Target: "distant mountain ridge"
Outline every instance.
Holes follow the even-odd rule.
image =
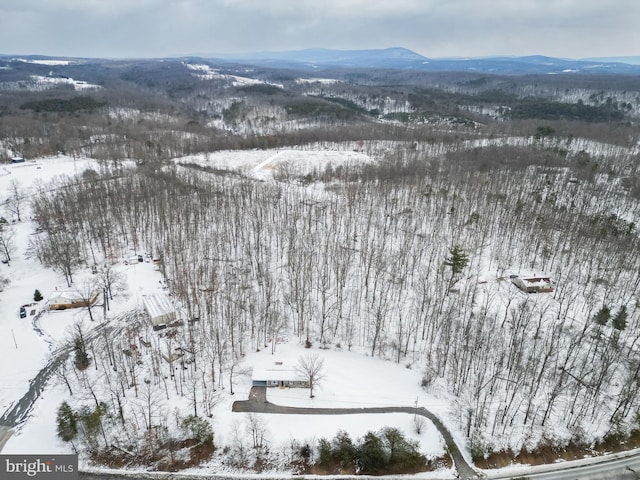
[[[568,59],[549,57],[541,55],[518,56],[501,56],[474,58],[429,58],[402,47],[395,47],[384,49],[348,50],[324,49],[320,48],[290,51],[261,52],[238,55],[221,55],[216,58],[273,67],[314,69],[323,68],[372,68],[411,69],[425,71],[457,71],[504,74],[558,74],[562,73],[589,74],[621,74],[636,75],[640,74],[640,57],[626,57],[582,59]]]
[[[581,59],[585,61],[600,62],[610,62],[623,63],[635,65],[640,65],[640,56],[623,56],[619,57],[596,57]]]
[[[407,48],[394,47],[382,49],[343,50],[316,48],[288,51],[269,51],[241,54],[196,54],[171,57],[173,59],[193,59],[198,58],[220,63],[236,63],[261,67],[283,68],[312,71],[332,69],[395,69],[431,72],[464,72],[486,74],[520,75],[535,74],[589,74],[640,75],[640,56],[571,59],[551,57],[541,55],[511,56],[431,58],[419,54]],[[16,55],[0,54],[0,61],[11,61],[20,59],[44,70],[52,66],[71,65],[94,59],[88,58],[56,57],[40,55]]]
[[[303,64],[309,67],[320,66],[352,67],[369,68],[411,68],[430,59],[405,48],[395,47],[384,49],[349,50],[339,50],[316,48],[292,51],[260,52],[241,55],[224,55],[219,58],[242,61],[256,61],[263,65],[270,64],[274,66],[285,64]]]

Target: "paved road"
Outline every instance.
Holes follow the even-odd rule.
[[[232,408],[233,412],[246,412],[288,414],[329,415],[392,413],[401,413],[416,414],[427,418],[435,425],[443,437],[460,477],[467,479],[477,478],[481,476],[465,459],[448,429],[444,425],[437,416],[425,408],[407,407],[381,407],[359,408],[315,408],[282,406],[270,403],[266,398],[266,387],[252,387],[248,400],[234,402]]]
[[[517,473],[513,471],[508,475],[498,473],[487,470],[487,477],[492,480],[508,480],[514,478],[525,478],[529,480],[598,480],[602,479],[613,480],[640,480],[640,457],[637,450],[606,455],[601,457],[587,458],[573,461],[542,465],[521,469],[522,473]]]

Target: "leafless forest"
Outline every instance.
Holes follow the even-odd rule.
[[[446,392],[474,459],[499,450],[534,449],[543,443],[586,445],[632,437],[640,428],[640,265],[638,227],[640,191],[638,115],[640,92],[617,78],[592,78],[592,84],[571,88],[567,79],[527,78],[456,82],[456,75],[409,79],[393,88],[384,83],[286,83],[282,86],[233,87],[223,76],[207,80],[182,76],[182,90],[173,78],[150,86],[138,70],[134,87],[125,87],[122,73],[112,87],[90,94],[108,103],[88,112],[39,112],[15,107],[18,98],[37,94],[14,91],[0,119],[2,141],[32,157],[60,152],[99,159],[102,167],[40,187],[33,201],[33,215],[42,232],[34,239],[33,252],[69,279],[87,265],[106,264],[98,277],[117,295],[119,279],[108,270],[127,248],[161,257],[165,284],[182,306],[186,325],[160,337],[140,317],[117,335],[92,338],[83,348],[91,352],[93,375],[68,369],[60,378],[77,377],[77,387],[108,411],[96,445],[111,445],[115,438],[131,438],[166,422],[171,412],[154,413],[154,399],[175,392],[184,398],[195,417],[211,412],[219,388],[230,388],[244,353],[258,349],[277,349],[277,338],[292,331],[303,343],[367,352],[419,371],[426,391]],[[234,170],[203,168],[179,158],[219,149],[277,148],[308,149],[355,150],[369,154],[375,163],[323,169],[302,175],[285,167],[274,172],[274,181],[259,181]],[[523,99],[623,112],[614,118],[549,118],[534,112],[522,119],[508,116],[522,106],[500,103]],[[508,276],[525,272],[547,273],[557,286],[552,294],[526,294],[515,288]],[[160,360],[178,345],[188,351],[179,374],[165,375],[169,364]],[[149,338],[144,363],[125,353],[140,338]],[[463,252],[466,260],[453,266],[452,250]],[[146,382],[139,381],[142,370],[153,372]],[[98,376],[105,389],[92,384]]]

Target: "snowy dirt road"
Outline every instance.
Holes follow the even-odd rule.
[[[28,391],[16,402],[9,407],[0,417],[0,452],[12,434],[14,428],[27,421],[31,411],[40,397],[52,375],[67,358],[73,349],[73,345],[67,345],[53,352],[47,363],[30,382]],[[113,322],[99,324],[86,334],[85,341],[90,341],[104,332],[111,335],[118,334],[123,328],[123,319],[132,322],[138,320],[138,311],[120,313]]]

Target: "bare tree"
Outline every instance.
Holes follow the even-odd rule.
[[[94,321],[92,309],[96,302],[99,296],[98,282],[91,278],[89,278],[75,285],[73,292],[78,298],[83,306],[87,308],[90,320]]]
[[[413,424],[414,430],[416,434],[420,435],[424,429],[426,425],[426,420],[421,416],[416,414],[413,418]]]
[[[267,433],[267,430],[264,421],[258,414],[254,413],[249,413],[247,420],[247,431],[251,436],[252,440],[253,448],[259,448],[263,446],[265,441],[265,437]]]
[[[326,373],[324,367],[324,360],[317,354],[313,354],[309,353],[300,357],[295,369],[301,375],[308,381],[310,392],[310,398],[314,397],[313,392],[314,386],[326,378]]]
[[[23,212],[24,204],[26,196],[20,182],[14,179],[10,182],[9,187],[9,196],[6,201],[6,204],[9,211],[17,217],[18,222],[22,221],[21,220],[21,213]]]
[[[67,370],[67,358],[65,358],[60,364],[58,368],[54,372],[55,377],[59,379],[64,382],[67,387],[69,391],[69,395],[73,396],[73,391],[69,379],[69,374]]]
[[[29,251],[35,254],[41,263],[64,275],[69,288],[73,282],[73,276],[81,264],[82,260],[79,247],[76,236],[63,229],[54,233],[50,232],[46,234],[36,236],[35,240],[30,240]]]
[[[113,297],[119,293],[126,292],[127,287],[126,278],[123,273],[114,269],[112,264],[107,263],[103,268],[99,268],[97,272],[100,286],[103,290],[105,307],[108,311],[110,309],[109,304]]]
[[[5,224],[0,223],[0,250],[4,255],[7,261],[7,265],[11,260],[11,253],[14,248],[14,244],[13,240],[14,236],[14,232],[12,228]]]

